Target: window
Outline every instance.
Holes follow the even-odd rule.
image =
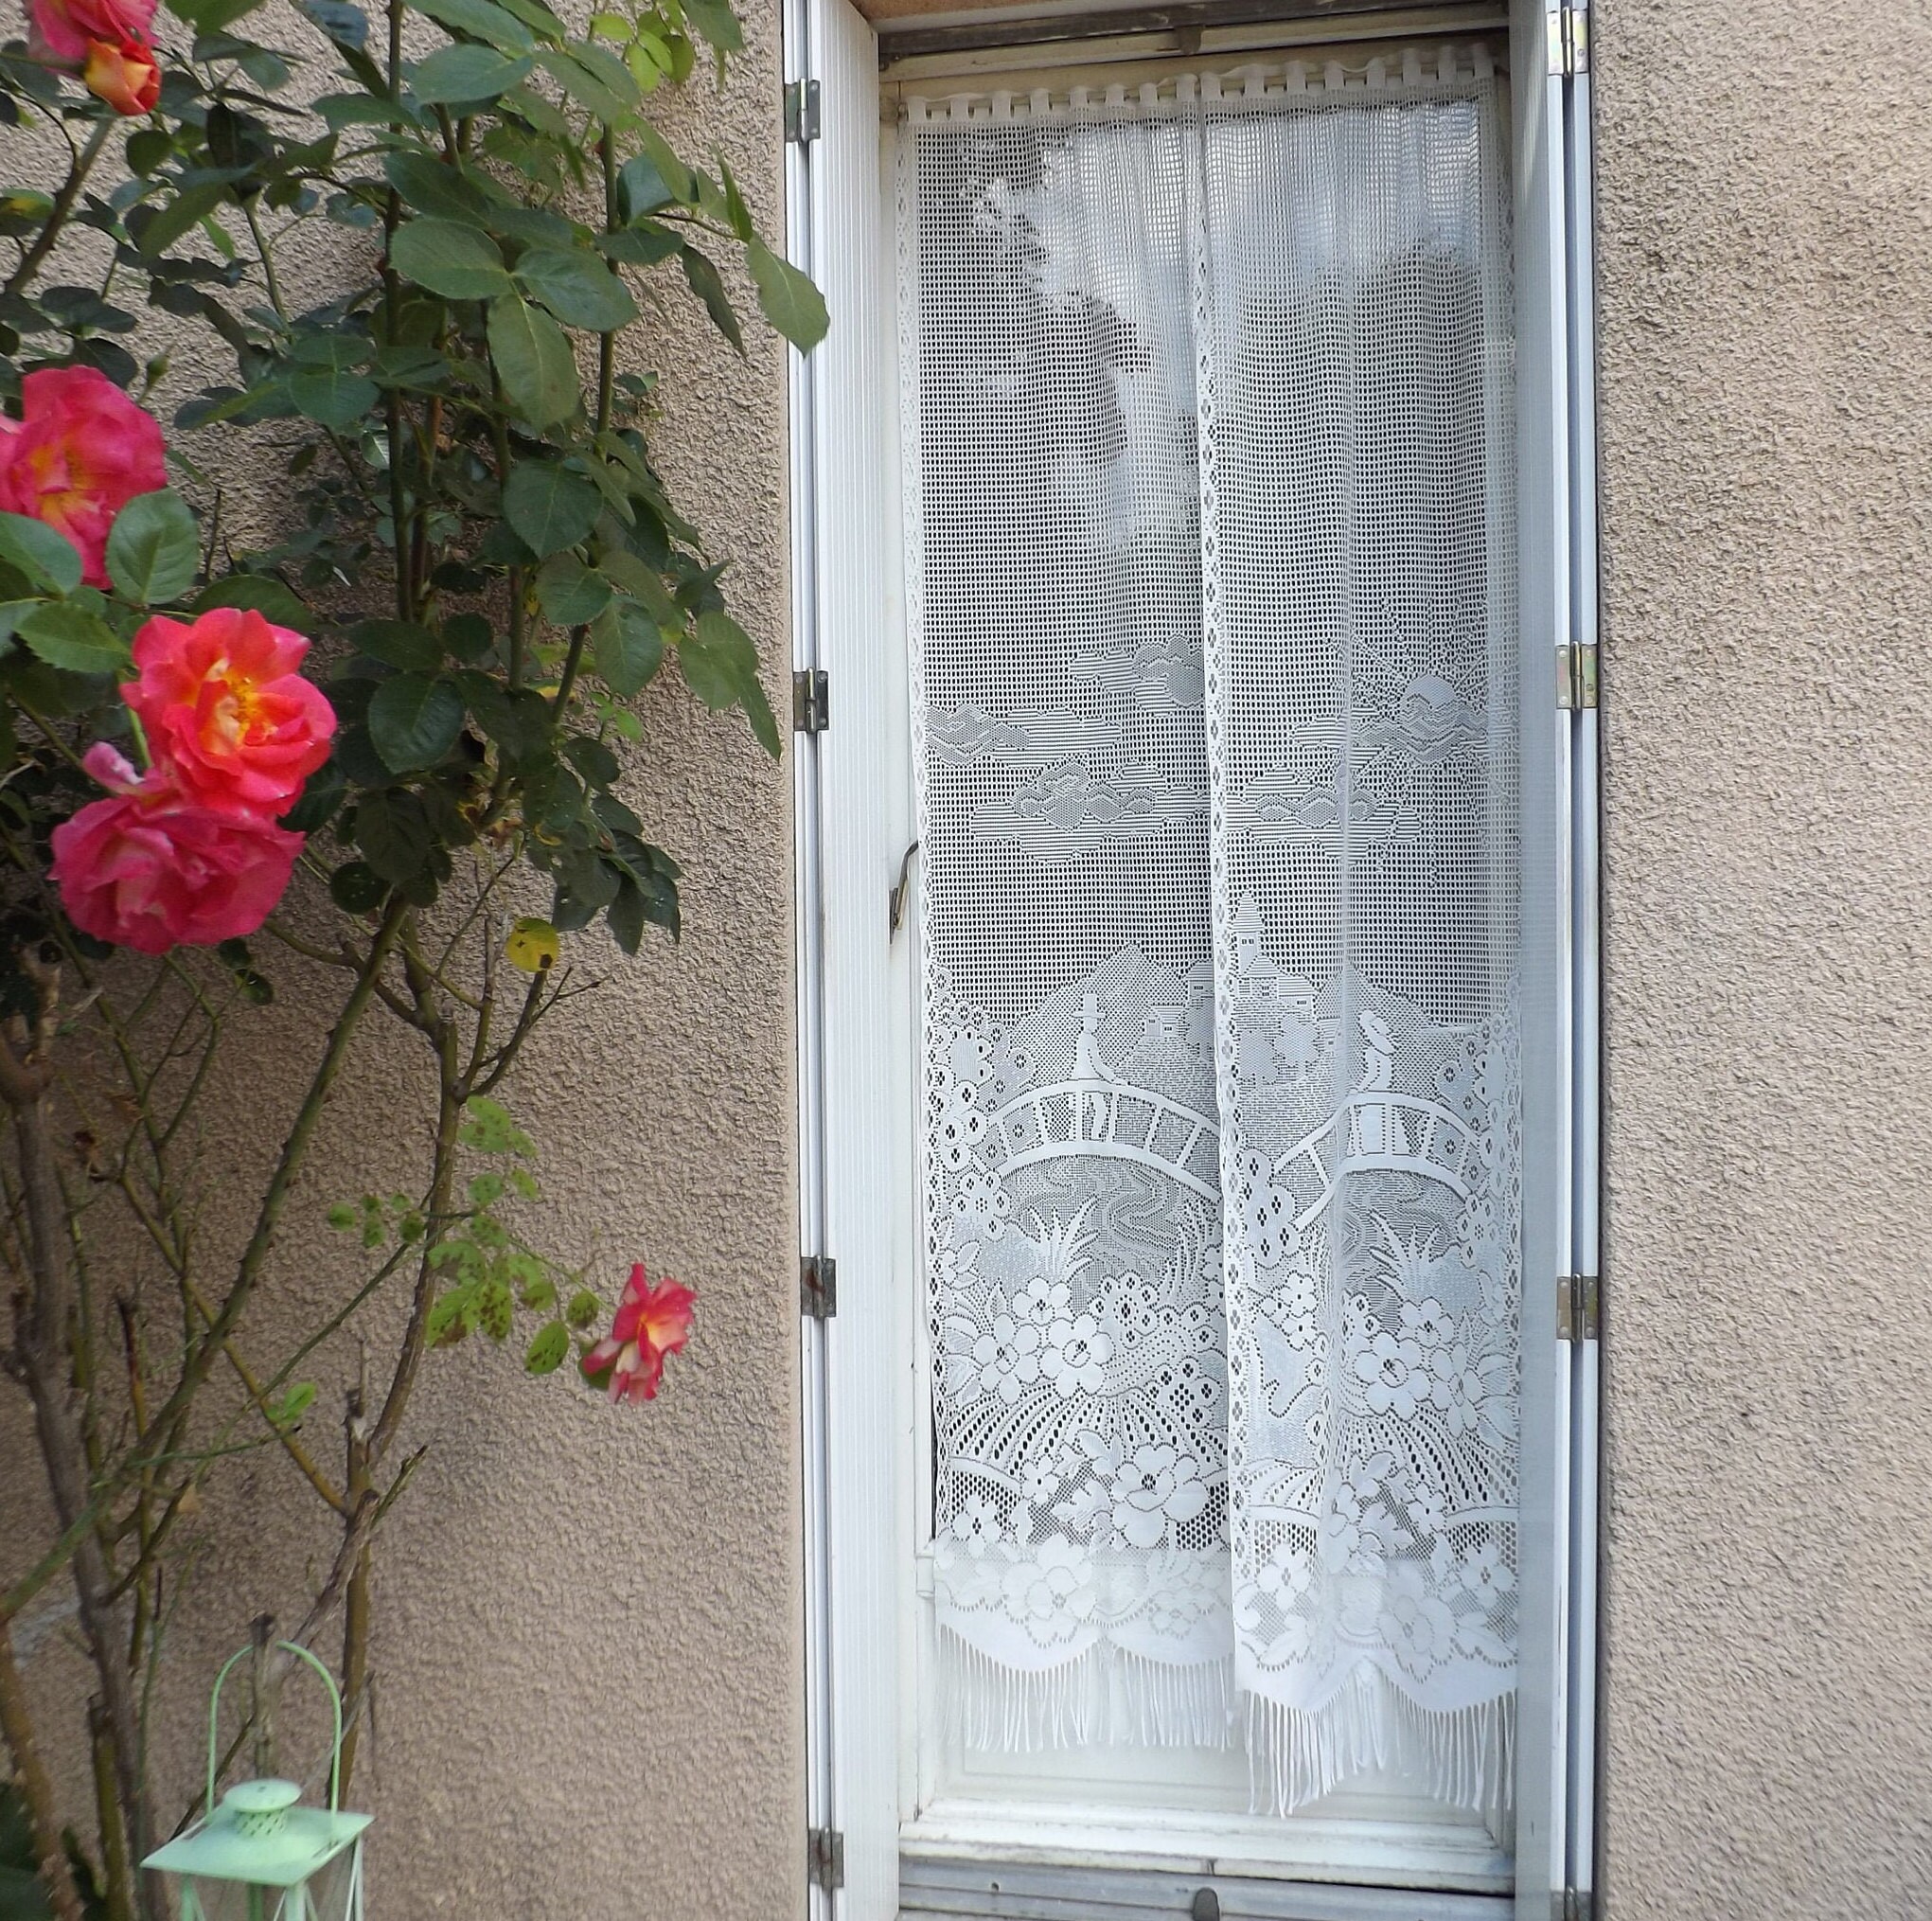
[[[844,1835],[848,1911],[976,1912],[975,1876],[1059,1875],[1062,1897],[1160,1908],[1202,1863],[1281,1902],[1297,1879],[1435,1888],[1457,1908],[1576,1878],[1565,1770],[1522,1759],[1571,1735],[1567,1449],[1577,1364],[1554,1344],[1554,1276],[1571,1266],[1566,850],[1551,829],[1573,741],[1526,621],[1560,574],[1538,454],[1559,349],[1518,286],[1546,280],[1535,113],[1509,114],[1507,40],[1473,32],[1310,50],[1260,44],[1060,73],[914,73],[890,84],[880,151],[870,30],[832,0],[811,17],[827,127],[795,178],[836,330],[800,387],[806,656],[834,672],[836,726],[799,765],[808,916],[807,1245],[840,1260],[840,1317],[807,1332],[828,1580],[817,1608],[815,1796]]]

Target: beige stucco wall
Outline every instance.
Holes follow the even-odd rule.
[[[706,716],[669,674],[647,695],[630,794],[650,833],[684,865],[682,945],[648,934],[640,962],[591,942],[600,990],[568,1008],[506,1094],[540,1147],[547,1200],[530,1236],[562,1259],[588,1259],[608,1300],[637,1257],[696,1287],[698,1328],[650,1408],[613,1410],[563,1378],[525,1379],[518,1355],[478,1342],[430,1356],[402,1447],[430,1450],[377,1549],[374,1743],[352,1800],[373,1811],[371,1912],[586,1921],[678,1915],[779,1921],[802,1910],[804,1845],[790,772],[757,750],[740,716]],[[667,330],[648,360],[667,375],[655,453],[677,502],[725,560],[734,609],[759,644],[774,708],[789,679],[784,357],[773,336],[748,316],[748,364],[722,346],[682,293],[666,289]],[[329,1561],[337,1529],[283,1460],[271,1451],[217,1482],[155,1707],[169,1818],[199,1769],[208,1681],[263,1608],[292,1627]],[[359,1042],[244,1337],[249,1355],[271,1367],[345,1292],[363,1262],[321,1222],[329,1201],[412,1184],[421,1154],[421,1089],[412,1040],[377,1019]],[[279,990],[275,1007],[243,1022],[205,1115],[208,1166],[256,1171],[209,1207],[208,1236],[233,1239],[296,1096],[289,1061],[313,1060],[318,1020],[340,987],[268,943],[261,955]],[[701,75],[664,123],[695,160],[723,151],[767,234],[782,234],[778,8],[742,6],[750,44],[720,96]],[[91,1834],[83,1762],[68,1735],[82,1673],[55,1592],[15,1628],[65,1802]],[[24,1396],[0,1384],[0,1577],[12,1578],[48,1538]],[[333,1471],[354,1348],[338,1340],[306,1369],[322,1386],[304,1436]],[[241,475],[227,510],[270,530],[278,493]],[[314,298],[330,276],[327,229],[289,271]],[[299,1759],[318,1730],[292,1682],[289,1750]],[[184,342],[180,381],[221,377],[201,342]],[[300,44],[287,16],[258,19]],[[372,1324],[393,1330],[400,1300]]]
[[[1932,879],[1932,693],[1920,667],[1932,624],[1932,12],[1852,0],[1601,0],[1596,37],[1604,550],[1608,1112],[1604,1877],[1614,1921],[1932,1913],[1932,1449],[1924,1384],[1932,1375],[1932,1135],[1918,1117],[1932,1077],[1926,897]]]

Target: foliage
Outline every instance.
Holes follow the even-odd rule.
[[[594,986],[579,946],[594,926],[626,953],[678,932],[680,864],[620,790],[642,701],[666,681],[780,750],[752,641],[728,609],[724,569],[673,502],[649,448],[665,376],[632,347],[669,303],[691,302],[743,353],[730,286],[742,276],[772,328],[805,350],[826,329],[817,291],[760,236],[730,168],[676,153],[648,117],[656,95],[713,70],[742,44],[728,0],[661,0],[574,28],[539,0],[295,0],[299,44],[251,37],[261,0],[179,0],[157,34],[151,0],[32,0],[32,36],[0,50],[0,127],[65,143],[65,178],[0,188],[0,241],[16,249],[0,298],[0,1094],[11,1159],[0,1170],[0,1251],[19,1304],[5,1367],[31,1399],[60,1534],[0,1601],[0,1697],[28,1841],[54,1914],[163,1917],[165,1894],[133,1866],[169,1828],[147,1766],[146,1716],[169,1620],[189,1579],[201,1489],[234,1461],[273,1450],[336,1518],[338,1547],[293,1637],[307,1645],[339,1618],[350,1770],[367,1699],[371,1549],[417,1461],[396,1445],[424,1358],[474,1333],[518,1343],[529,1373],[619,1374],[643,1399],[688,1332],[690,1292],[635,1272],[609,1341],[596,1290],[525,1238],[518,1208],[539,1200],[532,1144],[502,1103],[505,1080],[554,1010]],[[406,1036],[425,1067],[422,1112],[389,1118],[401,1164],[395,1191],[341,1202],[328,1218],[368,1265],[365,1278],[273,1365],[251,1353],[250,1304],[301,1262],[284,1217],[346,1062],[369,1019]],[[212,1251],[199,1229],[210,1175],[191,1122],[224,1042],[293,970],[332,1003],[310,1057],[270,1068],[292,1111],[239,1251]],[[60,1841],[7,1627],[59,1579],[72,1580],[95,1676],[96,1833],[88,1850]],[[334,1336],[392,1284],[409,1293],[402,1334],[340,1390],[341,1466],[315,1437]],[[190,328],[211,378],[175,413],[165,471],[144,411],[172,379],[151,333]],[[310,729],[285,779],[222,757],[276,698]],[[225,502],[273,470],[284,524],[238,532]],[[95,1259],[133,1235],[159,1285],[107,1289]],[[215,610],[245,610],[256,668],[207,638]],[[127,911],[138,886],[186,891],[158,917]],[[272,1724],[273,1662],[252,1731],[258,1762]],[[257,855],[254,895],[221,894]]]

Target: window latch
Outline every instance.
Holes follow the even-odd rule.
[[[919,842],[915,839],[908,845],[902,858],[896,880],[889,892],[889,943],[895,937],[904,921],[910,893],[913,860],[919,849]]]

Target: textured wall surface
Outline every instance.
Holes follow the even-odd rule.
[[[442,1914],[537,1921],[633,1921],[665,1915],[782,1921],[803,1906],[803,1769],[789,773],[757,750],[740,716],[707,717],[670,674],[648,693],[631,797],[652,835],[685,866],[682,947],[649,934],[641,962],[593,954],[606,986],[574,1005],[512,1082],[506,1098],[540,1145],[547,1202],[531,1238],[563,1259],[588,1259],[608,1300],[638,1257],[697,1288],[698,1328],[650,1408],[613,1410],[563,1378],[525,1379],[517,1356],[478,1342],[430,1357],[402,1445],[429,1450],[376,1556],[374,1745],[352,1799],[374,1811],[371,1912],[399,1921]],[[749,364],[719,344],[682,290],[666,288],[665,418],[652,440],[673,497],[726,561],[734,610],[758,641],[775,707],[789,674],[784,361],[774,337],[748,316]],[[226,1479],[199,1523],[200,1551],[155,1706],[168,1808],[179,1808],[198,1765],[212,1669],[264,1608],[292,1627],[333,1553],[335,1527],[285,1462],[271,1452]],[[412,1040],[380,1021],[360,1041],[244,1339],[271,1365],[344,1294],[363,1262],[321,1220],[329,1201],[415,1181],[423,1112]],[[277,1005],[247,1023],[206,1114],[210,1165],[258,1168],[295,1098],[275,1058],[314,1059],[316,1020],[337,989],[306,964],[267,950]],[[742,6],[750,42],[721,98],[701,74],[664,123],[695,160],[724,151],[768,235],[781,234],[778,7]],[[18,1573],[47,1538],[22,1395],[0,1387],[0,1576]],[[80,1672],[57,1592],[15,1628],[31,1687],[54,1729],[69,1728]],[[304,1434],[332,1467],[354,1351],[337,1341],[306,1368],[322,1388]],[[81,1755],[56,1734],[49,1747],[67,1804],[89,1832]],[[297,272],[305,290],[328,285],[328,235]],[[240,490],[230,511],[275,513],[273,488]],[[289,1749],[316,1732],[292,1682]],[[199,342],[177,355],[198,381],[222,374]],[[233,1239],[242,1214],[218,1201],[205,1231]]]
[[[1932,879],[1932,690],[1920,669],[1932,619],[1932,12],[1852,0],[1603,0],[1597,11],[1607,934],[1605,1879],[1612,1920],[1932,1913],[1932,1441],[1923,1417],[1931,1365],[1932,1134],[1919,1118],[1932,1077],[1926,897]]]

